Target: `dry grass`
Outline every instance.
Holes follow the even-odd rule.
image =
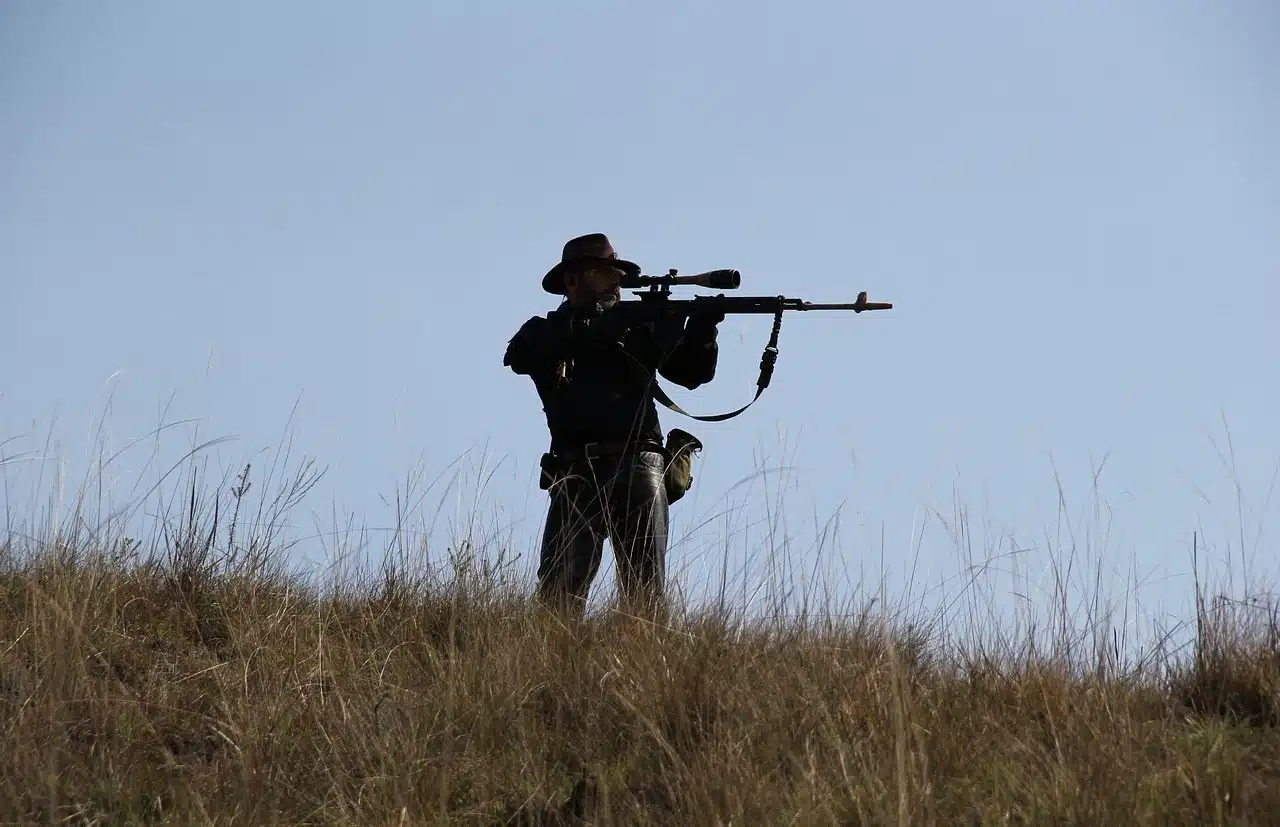
[[[0,550],[0,819],[7,823],[430,824],[662,824],[666,825],[865,824],[1273,824],[1280,809],[1280,653],[1276,612],[1265,607],[1202,603],[1194,656],[1152,655],[1131,666],[1065,645],[1045,647],[1032,635],[987,635],[984,642],[956,643],[937,620],[876,608],[765,621],[727,610],[685,608],[664,628],[607,612],[575,626],[541,614],[504,578],[478,565],[427,565],[403,555],[374,573],[309,583],[284,569],[270,519],[235,534],[244,480],[229,498],[201,504],[195,494],[144,550],[105,532],[57,528],[35,539],[13,531]],[[306,493],[306,472],[282,486],[272,502],[283,509]]]

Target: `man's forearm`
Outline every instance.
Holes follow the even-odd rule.
[[[704,330],[687,330],[679,343],[671,352],[661,366],[660,374],[669,380],[689,389],[693,389],[714,379],[718,360],[718,349],[716,329],[712,327]]]

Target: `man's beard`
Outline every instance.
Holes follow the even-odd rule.
[[[620,301],[620,296],[618,292],[611,290],[600,293],[595,296],[594,303],[595,309],[599,312],[604,312],[616,306]]]

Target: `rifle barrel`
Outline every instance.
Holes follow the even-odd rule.
[[[865,310],[871,310],[892,309],[892,303],[884,302],[871,302],[862,301],[851,303],[824,303],[802,302],[798,309],[803,310],[852,310],[856,312],[861,312]]]
[[[722,294],[714,296],[698,296],[688,299],[670,299],[664,294],[639,293],[640,301],[624,302],[619,306],[626,312],[669,314],[686,314],[697,313],[704,307],[732,315],[751,314],[770,315],[790,310],[851,310],[855,312],[892,309],[893,304],[886,302],[868,302],[864,292],[859,294],[858,301],[847,303],[819,303],[781,296],[726,296]]]

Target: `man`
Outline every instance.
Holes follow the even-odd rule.
[[[573,238],[563,246],[561,261],[547,272],[541,284],[546,292],[565,297],[555,311],[528,319],[508,343],[503,364],[514,372],[531,378],[540,397],[550,434],[550,451],[543,459],[543,488],[551,492],[538,569],[538,598],[580,616],[601,560],[604,538],[610,538],[617,565],[621,596],[627,608],[654,613],[663,601],[668,531],[668,501],[664,483],[666,455],[652,392],[656,373],[690,390],[714,379],[718,357],[717,326],[725,317],[720,311],[683,321],[680,317],[634,319],[619,309],[621,276],[640,274],[638,265],[619,258],[606,235],[597,233]]]

